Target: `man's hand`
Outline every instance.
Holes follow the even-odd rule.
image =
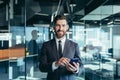
[[[69,64],[70,59],[66,58],[67,57],[63,57],[61,58],[57,61],[55,62],[55,66],[65,66]]]
[[[70,59],[65,57],[60,58],[58,61],[55,62],[55,66],[59,67],[60,66],[65,66],[67,69],[68,70],[73,72],[76,73],[79,71],[79,63],[77,63],[73,62],[73,65],[69,63],[70,61]]]
[[[79,63],[77,63],[73,62],[73,65],[69,63],[67,64],[69,65],[66,65],[67,70],[71,71],[75,73],[77,73],[79,69]]]

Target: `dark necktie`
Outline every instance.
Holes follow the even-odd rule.
[[[59,43],[58,49],[59,55],[59,57],[62,57],[62,48],[61,41],[60,39],[58,43]]]

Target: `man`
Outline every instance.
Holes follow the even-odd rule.
[[[47,79],[48,80],[75,80],[75,74],[80,72],[81,70],[82,65],[79,55],[80,57],[79,47],[78,49],[78,44],[70,40],[66,39],[66,33],[69,28],[67,21],[67,18],[66,17],[62,15],[59,15],[55,17],[54,22],[54,26],[55,38],[49,41],[43,43],[41,50],[39,62],[40,62],[39,67],[39,69],[43,72],[48,72]],[[70,64],[70,59],[72,59],[73,58],[77,58],[79,59],[77,63],[73,62],[73,64]],[[62,51],[60,51],[59,44],[59,40],[61,41],[62,47]],[[62,53],[59,53],[60,52]]]
[[[28,44],[28,50],[29,54],[26,55],[33,55],[30,57],[31,56],[26,57],[26,63],[27,61],[26,66],[27,67],[26,70],[28,76],[33,76],[33,74],[31,74],[31,71],[36,68],[38,65],[38,56],[37,56],[39,49],[38,50],[38,45],[36,41],[38,37],[38,31],[36,30],[32,30],[31,34],[32,36],[32,37]],[[33,67],[34,65],[34,68]]]

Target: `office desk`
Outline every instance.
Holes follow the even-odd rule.
[[[0,63],[3,64],[3,65],[5,69],[5,73],[9,72],[8,71],[9,63],[10,60],[16,59],[22,57],[26,56],[25,55],[25,50],[24,46],[13,46],[15,47],[11,47],[7,49],[4,49],[0,50]]]
[[[0,60],[10,59],[13,58],[17,58],[25,56],[25,48],[23,47],[16,47],[12,48],[0,50]]]
[[[9,74],[11,74],[13,75],[9,78],[13,79],[19,76],[20,76],[22,75],[17,73],[19,72],[16,70],[19,70],[20,66],[21,68],[22,61],[21,63],[20,59],[23,59],[23,63],[25,60],[31,59],[29,60],[33,60],[31,58],[39,56],[37,55],[39,54],[29,55],[25,52],[25,47],[23,46],[16,46],[6,49],[4,49],[0,50],[0,63],[4,66],[5,70],[5,74],[6,72],[7,74],[9,69]],[[23,66],[25,67],[24,63]],[[34,66],[33,64],[32,66]]]
[[[94,61],[91,63],[84,64],[85,70],[85,72],[86,80],[88,79],[91,80],[113,80],[114,78],[114,72],[112,62],[100,63],[100,67],[99,64],[99,62]]]
[[[116,60],[116,73],[115,77],[120,78],[120,75],[118,75],[118,63],[120,60],[120,58],[112,58]]]

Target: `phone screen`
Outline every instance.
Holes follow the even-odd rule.
[[[70,64],[73,64],[73,62],[77,63],[78,62],[78,58],[73,58],[70,60]]]

